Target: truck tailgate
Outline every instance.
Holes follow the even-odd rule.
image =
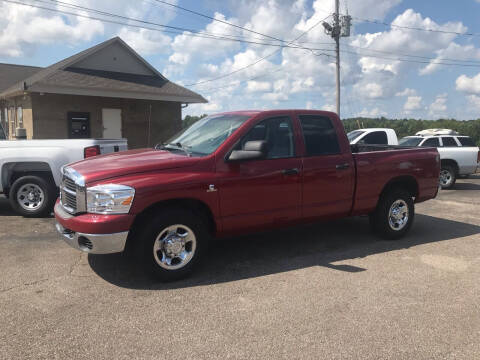
[[[100,145],[100,153],[102,154],[106,154],[114,152],[124,151],[128,150],[128,148],[127,139],[96,139],[96,145]]]

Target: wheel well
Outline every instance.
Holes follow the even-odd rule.
[[[203,202],[197,199],[181,198],[171,199],[156,203],[150,206],[137,215],[132,226],[133,232],[136,232],[139,227],[147,218],[153,214],[166,209],[186,209],[192,211],[206,220],[208,225],[208,230],[213,237],[216,232],[216,225],[213,214],[208,206]]]
[[[1,173],[2,188],[4,189],[4,193],[7,194],[12,184],[19,178],[25,176],[38,176],[43,178],[47,181],[55,185],[55,182],[52,173],[52,171],[48,163],[44,162],[17,162],[13,163],[7,163],[3,165]]]
[[[449,165],[453,167],[455,171],[456,175],[457,173],[458,175],[459,169],[457,162],[455,160],[447,159],[443,159],[441,160],[441,164],[442,166],[447,165]]]
[[[390,180],[384,187],[381,193],[381,195],[382,195],[390,191],[395,188],[401,188],[407,190],[413,197],[417,197],[418,195],[418,184],[415,178],[411,176],[401,176]]]

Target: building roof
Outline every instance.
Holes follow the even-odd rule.
[[[25,71],[18,70],[15,77],[9,77],[10,81],[1,82],[3,69],[0,63],[0,98],[4,98],[30,92],[48,93],[142,99],[172,101],[186,103],[204,103],[208,101],[200,95],[168,80],[124,42],[120,37],[115,37],[45,68],[32,68]]]
[[[42,69],[41,67],[28,66],[22,65],[8,64],[0,63],[0,93],[17,83],[34,74]]]

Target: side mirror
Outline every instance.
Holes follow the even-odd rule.
[[[267,153],[267,141],[249,141],[244,144],[243,150],[233,150],[229,156],[227,161],[243,161],[261,159],[265,157]]]

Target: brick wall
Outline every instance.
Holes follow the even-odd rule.
[[[181,129],[181,104],[173,102],[97,97],[49,94],[31,94],[31,103],[33,111],[33,137],[37,139],[69,138],[68,129],[67,112],[86,112],[90,113],[91,138],[101,138],[103,130],[102,117],[102,108],[114,108],[122,110],[122,134],[128,141],[130,149],[151,146],[167,139]],[[148,134],[150,118],[150,140]]]

